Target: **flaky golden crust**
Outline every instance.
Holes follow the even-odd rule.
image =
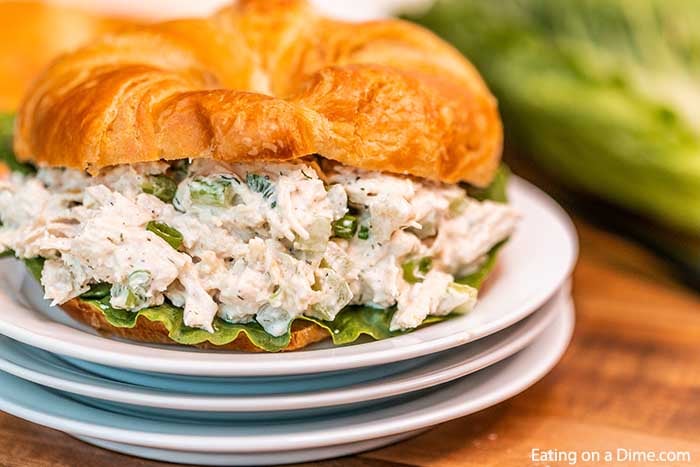
[[[135,327],[131,328],[121,328],[110,325],[101,311],[88,303],[76,298],[60,306],[67,314],[77,321],[89,325],[102,334],[136,341],[157,344],[166,344],[179,345],[169,338],[167,329],[159,322],[153,322],[143,317],[139,318]],[[298,321],[292,324],[291,341],[282,351],[297,350],[330,337],[328,331],[314,323],[302,321]],[[221,346],[214,345],[207,342],[192,346],[203,349],[254,352],[260,352],[264,351],[253,344],[245,334],[241,333],[236,339],[228,344]]]
[[[496,102],[471,64],[445,42],[418,26],[395,20],[364,23],[344,23],[317,16],[303,0],[244,0],[206,19],[182,20],[138,28],[102,39],[54,63],[34,86],[21,106],[14,146],[19,157],[43,165],[86,169],[93,173],[109,165],[178,158],[213,158],[231,162],[259,160],[289,160],[315,153],[351,166],[407,174],[452,183],[463,180],[480,186],[489,183],[499,162],[502,143],[502,129]]]
[[[2,1],[0,5],[0,112],[16,112],[20,101],[30,84],[45,67],[58,55],[75,49],[90,39],[110,31],[118,30],[126,25],[126,21],[106,19],[76,10],[34,2],[20,1]]]

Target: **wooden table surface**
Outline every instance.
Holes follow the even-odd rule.
[[[582,461],[583,451],[600,452],[617,449],[689,452],[693,465],[700,465],[700,296],[675,282],[664,264],[640,248],[614,235],[598,230],[576,218],[582,248],[573,281],[577,320],[573,341],[563,359],[549,375],[519,396],[476,414],[443,424],[416,438],[382,449],[355,456],[308,465],[374,467],[397,465],[479,466],[570,465],[565,462],[533,462],[530,457],[533,448],[578,452],[577,465],[599,465]],[[56,431],[40,427],[8,415],[0,415],[0,466],[109,466],[140,467],[165,465],[113,453],[84,444]],[[604,465],[645,465],[622,461]]]

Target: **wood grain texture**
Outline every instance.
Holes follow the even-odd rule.
[[[643,449],[690,451],[694,465],[700,465],[700,297],[674,282],[664,264],[645,251],[613,235],[604,233],[577,219],[581,242],[581,257],[574,275],[574,297],[577,309],[577,326],[572,344],[561,363],[540,382],[519,396],[477,414],[444,424],[416,438],[382,449],[351,457],[306,465],[317,466],[385,467],[394,465],[481,466],[567,465],[563,463],[532,463],[529,458],[531,448],[568,450]],[[148,466],[165,465],[119,455],[86,445],[60,433],[30,424],[7,415],[0,415],[0,466]],[[626,462],[606,465],[641,465]]]

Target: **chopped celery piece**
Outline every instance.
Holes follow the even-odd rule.
[[[426,275],[432,267],[432,257],[424,257],[422,258],[409,260],[403,263],[402,267],[403,271],[403,279],[412,284],[423,281]]]
[[[189,184],[191,201],[194,203],[219,207],[226,207],[231,205],[234,197],[234,194],[231,188],[231,184],[230,180],[223,179],[213,180],[202,178],[195,178]]]
[[[441,305],[447,306],[448,310],[453,313],[467,313],[471,311],[476,303],[478,293],[477,289],[468,285],[454,282],[449,284],[444,297],[443,297]]]
[[[172,202],[177,189],[177,185],[175,181],[169,177],[164,175],[151,175],[146,178],[142,185],[143,192],[153,195],[160,199],[162,201],[168,203]]]

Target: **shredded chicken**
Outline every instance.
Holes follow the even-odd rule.
[[[320,178],[315,164],[227,164],[199,159],[177,174],[172,166],[163,162],[114,167],[93,178],[76,170],[41,169],[36,176],[15,175],[0,184],[0,248],[13,250],[19,258],[46,257],[42,278],[46,296],[58,305],[84,293],[97,283],[111,284],[110,306],[134,311],[168,301],[184,309],[184,324],[211,331],[215,316],[234,323],[258,322],[269,333],[276,336],[286,333],[292,320],[302,314],[330,321],[349,304],[396,308],[391,325],[392,331],[418,327],[428,316],[471,309],[476,301],[476,290],[455,283],[455,277],[475,269],[492,247],[511,235],[518,216],[505,204],[470,199],[460,187],[338,166]],[[149,227],[154,221],[179,235],[175,248],[166,235]],[[427,257],[416,277],[407,277],[407,266]]]

